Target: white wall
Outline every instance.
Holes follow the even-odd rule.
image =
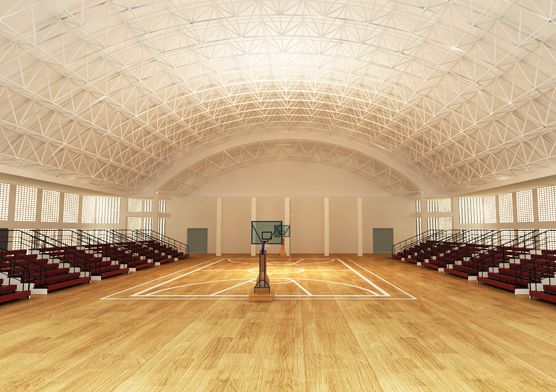
[[[363,249],[364,253],[372,253],[373,248],[372,233],[373,228],[394,228],[394,243],[398,242],[415,235],[414,201],[405,198],[391,197],[368,198],[363,198]]]
[[[167,235],[183,242],[187,242],[187,228],[208,228],[208,253],[215,253],[216,227],[216,198],[197,198],[183,197],[170,200],[168,204],[168,209],[171,215],[167,220],[166,225],[166,231]],[[241,242],[241,235],[239,235],[237,241]]]
[[[291,197],[291,250],[293,254],[298,253],[323,253],[324,245],[324,202],[323,197]]]
[[[224,196],[303,196],[352,196],[356,195],[365,196],[386,196],[390,195],[376,184],[345,170],[332,166],[310,162],[282,161],[275,161],[258,164],[241,168],[225,174],[214,179],[190,194],[190,196],[209,196],[213,197]]]
[[[357,197],[335,197],[330,199],[330,253],[356,253],[357,247]],[[363,214],[365,216],[365,209]]]
[[[323,254],[325,249],[325,228],[324,198],[329,197],[329,244],[331,253],[358,253],[357,198],[362,196],[362,241],[365,254],[372,252],[372,228],[390,227],[394,229],[395,241],[414,235],[414,203],[410,198],[393,197],[383,190],[376,184],[343,169],[309,162],[268,162],[238,169],[223,175],[206,184],[187,197],[175,197],[169,202],[168,211],[171,215],[167,220],[167,235],[186,242],[186,231],[188,227],[207,227],[209,231],[209,253],[216,253],[216,209],[218,196],[222,199],[221,242],[222,253],[250,253],[251,198],[256,198],[256,220],[284,220],[286,196],[291,198],[291,249],[293,254],[308,253]],[[272,246],[269,251],[276,254],[279,250],[278,246]]]
[[[414,231],[413,204],[411,200],[394,197],[364,197],[363,202],[363,248],[365,253],[372,253],[372,228],[393,227],[396,241],[412,236]],[[324,197],[320,196],[311,197],[291,197],[291,249],[293,254],[308,253],[322,254],[324,250]],[[209,234],[209,253],[216,253],[216,197],[182,197],[172,199],[169,204],[170,217],[167,221],[167,235],[182,241],[187,241],[186,232],[188,227],[207,227]],[[222,253],[250,253],[251,197],[224,197],[222,199]],[[330,197],[330,253],[357,253],[357,196],[351,197]],[[284,220],[284,197],[256,197],[257,220]],[[268,250],[273,253],[278,253],[278,246],[273,246]]]
[[[222,199],[222,248],[224,253],[245,253],[249,252],[250,234],[249,230],[250,224],[251,211],[250,198],[232,197]]]

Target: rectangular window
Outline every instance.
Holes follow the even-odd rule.
[[[428,212],[451,212],[451,199],[437,199],[433,200],[428,200],[426,201],[427,205],[427,208]]]
[[[100,224],[119,224],[120,208],[120,198],[116,197],[97,197],[96,206],[95,217],[95,223]]]
[[[514,221],[513,204],[513,200],[512,193],[502,194],[498,195],[499,207],[499,219],[500,223],[513,223]]]
[[[167,200],[160,200],[159,203],[159,212],[162,213],[167,213]],[[420,209],[419,211],[416,212],[420,212]],[[419,205],[420,207],[420,204]]]
[[[428,226],[429,230],[448,230],[452,229],[452,218],[450,217],[429,217],[428,220]]]
[[[82,217],[81,222],[87,224],[91,224],[95,223],[96,198],[92,196],[83,196],[82,213]]]
[[[437,200],[426,200],[427,212],[437,212],[438,210],[438,205]]]
[[[459,199],[459,207],[460,223],[465,224],[479,224],[484,223],[484,216],[483,199],[480,197],[463,197]]]
[[[0,221],[7,221],[8,219],[9,206],[10,184],[0,183]]]
[[[421,233],[421,217],[417,217],[416,220],[416,235],[422,234]]]
[[[42,193],[42,201],[41,222],[58,222],[59,218],[60,192],[51,190],[44,189]]]
[[[90,196],[84,196],[83,200],[82,223],[111,224],[119,224],[120,218],[120,209],[121,199],[118,197]]]
[[[142,200],[140,199],[131,198],[129,199],[128,200],[128,212],[134,212],[139,213],[137,212],[142,212]]]
[[[539,221],[544,222],[552,222],[556,221],[556,186],[549,186],[537,189],[538,195],[538,213]]]
[[[505,244],[509,242],[514,240],[516,236],[515,230],[502,230],[501,233],[501,244]]]
[[[16,188],[16,194],[15,213],[14,220],[20,222],[32,222],[36,221],[37,193],[37,189],[33,187],[24,186],[18,185]]]
[[[64,223],[78,223],[79,201],[79,195],[68,193],[64,193],[63,220]]]
[[[542,249],[548,249],[552,250],[556,249],[556,231],[552,230],[548,230],[550,231],[545,232],[544,238],[541,239],[541,243]]]
[[[130,230],[138,230],[142,229],[142,221],[141,217],[128,217],[127,220],[127,229]]]
[[[527,190],[523,190],[516,193],[517,217],[517,222],[533,222],[534,218],[533,211],[533,201],[532,190],[531,189]]]
[[[427,220],[428,230],[437,230],[439,229],[438,218],[436,217],[428,217]]]
[[[30,230],[28,229],[24,229],[22,230],[17,230],[13,232],[12,242],[11,249],[14,250],[25,249],[29,249],[35,247],[33,238],[29,236]]]
[[[152,212],[153,208],[153,200],[143,200],[143,212]]]
[[[160,217],[159,220],[159,231],[158,229],[159,234],[164,235],[165,235],[166,231],[166,218],[164,217]],[[420,219],[419,217],[418,219]]]
[[[489,196],[483,198],[484,223],[490,224],[494,224],[497,223],[496,208],[496,197],[494,196]]]
[[[450,217],[439,217],[438,220],[438,228],[442,230],[448,230],[452,229],[452,218]]]
[[[145,217],[143,221],[143,229],[151,231],[152,229],[152,217]]]

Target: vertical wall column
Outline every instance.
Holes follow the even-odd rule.
[[[451,205],[452,223],[452,227],[453,229],[457,229],[461,228],[461,225],[459,213],[459,197],[452,197],[451,200]],[[426,203],[424,199],[421,204]]]
[[[539,189],[536,188],[532,189],[532,199],[533,217],[534,227],[537,228],[539,227],[539,219],[538,208],[539,204],[538,195],[538,190]]]
[[[42,220],[42,205],[43,193],[43,189],[39,188],[38,187],[36,194],[36,201],[35,199],[36,206],[35,219],[35,223],[37,222],[41,222]]]
[[[284,200],[284,224],[286,225],[290,225],[291,217],[291,201],[290,197],[285,197]],[[291,237],[287,237],[285,238],[284,239],[284,244],[286,255],[286,256],[290,256]],[[291,234],[291,229],[290,232]]]
[[[513,212],[513,223],[518,222],[518,216],[517,199],[516,192],[512,192],[512,196]],[[514,228],[514,234],[516,231]],[[515,227],[515,225],[513,226]]]
[[[152,219],[153,219],[152,226],[152,230],[158,233],[160,233],[161,232],[159,223],[160,205],[159,199],[158,192],[156,192],[153,198]],[[127,221],[126,224],[127,226]]]
[[[217,197],[216,202],[216,256],[221,256],[222,254],[222,199],[221,197]]]
[[[251,221],[257,220],[256,219],[256,197],[252,197],[251,200]],[[251,256],[255,256],[256,254],[256,247],[255,245],[251,245]]]
[[[357,255],[359,256],[363,256],[363,208],[362,197],[357,197]]]
[[[329,217],[329,198],[325,196],[324,201],[324,252],[324,256],[329,256],[330,254],[330,238]]]

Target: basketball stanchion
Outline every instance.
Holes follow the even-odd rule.
[[[261,245],[259,256],[259,270],[256,284],[249,296],[249,301],[256,302],[268,302],[274,300],[274,292],[271,287],[267,272],[267,245],[281,245],[283,241],[283,229],[282,221],[251,221],[251,245]]]

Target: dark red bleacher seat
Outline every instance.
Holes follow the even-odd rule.
[[[556,303],[556,286],[553,285],[549,286],[545,285],[543,288],[543,291],[530,291],[530,295],[531,297],[541,299],[549,302]]]
[[[13,301],[18,299],[29,298],[31,294],[30,291],[24,290],[26,291],[17,291],[17,285],[3,285],[3,279],[0,279],[0,303],[5,303]]]

